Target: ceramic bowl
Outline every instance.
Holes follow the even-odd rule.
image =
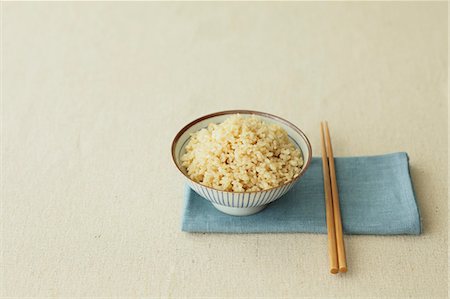
[[[208,200],[219,210],[224,213],[236,216],[244,216],[253,214],[258,212],[265,208],[268,204],[276,200],[289,191],[305,172],[310,164],[312,157],[312,152],[310,142],[303,132],[291,123],[279,117],[266,113],[247,110],[229,110],[215,113],[203,116],[193,121],[180,130],[174,139],[172,145],[172,157],[175,164],[186,179],[188,185],[198,194]],[[244,116],[256,115],[267,123],[274,123],[286,130],[290,138],[297,147],[301,150],[304,161],[303,167],[299,175],[291,181],[277,187],[261,191],[247,192],[229,192],[220,190],[205,186],[190,179],[186,172],[186,168],[181,165],[181,158],[184,153],[191,134],[203,128],[207,127],[209,123],[221,123],[232,114],[238,113]]]

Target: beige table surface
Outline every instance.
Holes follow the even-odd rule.
[[[112,296],[191,297],[391,297],[439,298],[447,296],[447,140],[447,3],[372,3],[3,3],[2,58],[3,62],[2,165],[2,296],[107,297]],[[346,236],[349,273],[336,276],[328,274],[326,235],[306,234],[254,234],[250,235],[190,234],[179,231],[183,204],[183,179],[172,164],[169,151],[172,139],[182,125],[203,114],[231,108],[246,108],[274,113],[292,121],[304,130],[311,140],[315,156],[319,155],[319,120],[330,120],[336,156],[368,155],[404,151],[409,152],[412,174],[423,219],[424,234],[420,236]]]

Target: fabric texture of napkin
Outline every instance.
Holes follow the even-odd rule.
[[[340,200],[343,227],[345,234],[365,234],[386,235],[405,234],[418,235],[421,231],[421,222],[409,170],[408,156],[405,152],[384,155],[367,157],[353,157],[335,158],[336,171]],[[182,230],[188,232],[217,233],[292,233],[296,232],[313,233],[326,233],[325,206],[323,184],[322,163],[321,158],[313,158],[310,167],[289,192],[269,205],[262,211],[253,215],[241,217],[227,215],[215,209],[211,203],[186,186],[184,214],[182,221]]]

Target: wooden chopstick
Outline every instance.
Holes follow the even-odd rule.
[[[325,130],[326,146],[331,182],[331,188],[333,208],[334,223],[335,228],[337,252],[339,268],[339,272],[347,272],[347,268],[345,248],[342,225],[339,198],[338,188],[337,184],[333,152],[329,130],[327,121],[325,124]]]
[[[321,137],[322,157],[323,167],[324,189],[325,195],[326,215],[326,219],[328,235],[328,244],[329,254],[330,272],[333,274],[337,274],[339,270],[337,254],[335,226],[334,219],[333,207],[331,189],[330,180],[330,176],[328,164],[327,153],[325,143],[323,124],[321,122]]]

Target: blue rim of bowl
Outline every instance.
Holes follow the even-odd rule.
[[[248,193],[246,194],[255,193],[266,192],[275,189],[281,188],[298,180],[305,172],[308,168],[311,162],[312,158],[312,149],[309,140],[305,134],[296,126],[290,122],[280,117],[264,112],[257,111],[251,110],[225,110],[227,111],[222,111],[205,115],[192,121],[186,125],[177,133],[172,142],[171,150],[172,156],[172,160],[182,175],[186,177],[189,181],[207,188],[221,192],[234,193],[236,194],[241,193]],[[210,118],[230,114],[235,114],[254,115],[266,117],[283,123],[291,128],[299,134],[304,140],[307,146],[309,151],[308,157],[305,161],[303,151],[302,154],[304,160],[304,164],[299,174],[293,179],[281,185],[267,189],[258,191],[242,191],[238,192],[222,190],[207,186],[195,181],[190,178],[184,173],[182,169],[176,162],[175,151],[176,145],[181,136],[190,128],[197,123]]]

